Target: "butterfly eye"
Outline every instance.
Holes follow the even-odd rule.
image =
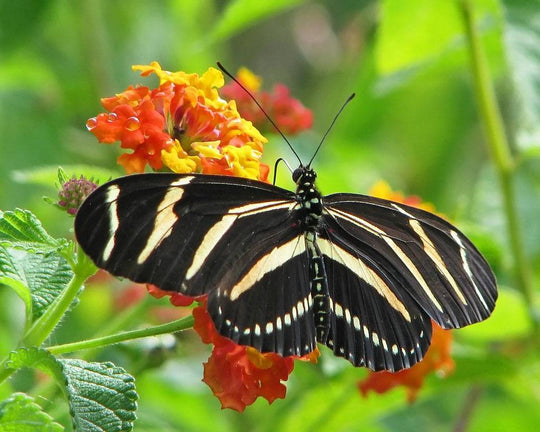
[[[304,167],[299,167],[293,171],[292,178],[295,183],[298,183],[299,180],[306,171]]]

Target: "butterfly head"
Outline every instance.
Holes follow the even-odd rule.
[[[316,178],[316,174],[314,170],[309,167],[300,166],[292,172],[292,177],[293,181],[299,186],[302,185],[306,185],[306,183],[310,185],[314,185]]]

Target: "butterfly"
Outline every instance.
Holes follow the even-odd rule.
[[[434,214],[399,203],[363,195],[345,193],[322,196],[315,186],[315,172],[308,166],[294,170],[295,192],[251,179],[197,174],[139,174],[116,179],[96,189],[84,202],[76,215],[75,232],[79,244],[97,265],[115,275],[191,296],[207,295],[207,307],[218,332],[239,344],[251,346],[262,352],[275,352],[285,356],[302,356],[312,351],[318,342],[329,346],[336,355],[373,370],[398,370],[409,367],[421,360],[430,343],[432,320],[444,328],[457,328],[483,320],[491,314],[497,297],[495,278],[487,262],[469,240],[451,224]]]
[[[75,234],[82,249],[101,269],[136,282],[153,284],[166,291],[178,292],[188,296],[206,296],[208,311],[219,333],[239,344],[253,347],[262,352],[274,352],[284,356],[303,356],[313,351],[318,343],[326,345],[338,356],[370,369],[396,371],[410,367],[422,359],[431,341],[432,320],[445,329],[459,328],[486,319],[493,311],[497,297],[496,281],[489,264],[467,237],[447,221],[429,212],[403,204],[360,194],[342,193],[322,196],[315,184],[316,174],[311,165],[324,137],[309,163],[304,165],[292,147],[301,165],[291,174],[297,190],[292,191],[251,179],[212,175],[159,173],[131,175],[113,180],[96,189],[82,204],[75,218]]]

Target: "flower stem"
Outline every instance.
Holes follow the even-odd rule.
[[[483,392],[483,388],[477,385],[473,385],[469,390],[466,396],[461,412],[455,425],[454,424],[453,432],[466,432],[471,421],[474,411],[477,407]]]
[[[181,331],[193,327],[194,320],[192,316],[188,316],[165,324],[116,334],[77,342],[66,344],[53,346],[46,348],[49,352],[55,355],[67,353],[80,350],[91,349],[136,339]]]
[[[501,113],[495,97],[495,93],[478,31],[475,25],[473,7],[470,0],[461,0],[459,3],[462,13],[471,60],[471,65],[477,101],[486,136],[486,140],[499,180],[503,202],[511,253],[514,258],[514,268],[517,287],[521,292],[528,306],[530,315],[535,331],[538,331],[538,321],[534,308],[532,278],[531,273],[524,250],[522,239],[522,232],[518,215],[514,187],[514,177],[516,166],[505,132]]]

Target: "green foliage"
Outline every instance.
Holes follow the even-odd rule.
[[[0,212],[0,242],[8,241],[9,246],[25,250],[34,253],[48,254],[59,250],[66,247],[67,243],[64,239],[55,239],[46,232],[41,223],[31,212],[27,210],[18,209],[14,211]]]
[[[524,151],[540,152],[540,71],[538,67],[540,60],[540,2],[536,0],[503,0],[506,17],[506,26],[504,34],[504,38],[509,62],[512,81],[517,96],[515,101],[517,110],[516,120],[516,141]]]
[[[34,399],[23,393],[16,393],[0,403],[0,431],[5,432],[60,432],[64,430],[62,426],[54,421],[48,414],[43,412],[40,406],[35,403]]]
[[[0,200],[0,337],[3,353],[13,351],[0,365],[0,432],[80,430],[190,431],[281,430],[309,431],[530,430],[539,423],[540,357],[539,345],[540,213],[540,0],[387,0],[343,1],[171,0],[167,2],[126,2],[118,1],[71,2],[58,1],[2,2],[0,17]],[[322,191],[366,192],[379,178],[389,181],[393,188],[433,203],[472,238],[494,267],[501,291],[494,315],[485,322],[454,332],[455,371],[447,377],[430,376],[415,403],[409,406],[403,389],[361,397],[355,385],[367,373],[331,356],[324,348],[319,365],[296,363],[284,400],[256,403],[241,414],[221,410],[218,401],[201,381],[203,363],[209,354],[189,332],[180,332],[172,349],[158,335],[187,328],[191,321],[159,328],[166,303],[151,299],[130,303],[133,286],[101,276],[86,281],[97,270],[73,243],[72,218],[48,203],[55,202],[61,164],[67,177],[85,175],[102,183],[122,173],[116,165],[117,148],[98,143],[85,129],[85,121],[102,110],[98,100],[143,81],[130,70],[130,65],[158,60],[166,69],[200,73],[219,60],[232,69],[243,64],[262,77],[267,90],[280,80],[315,113],[314,130],[322,132],[348,93],[358,94],[339,119],[315,161]],[[310,158],[321,132],[290,138],[304,161]],[[265,149],[266,163],[290,155],[281,140],[272,135]],[[498,162],[493,138],[509,152]],[[52,375],[52,384],[28,369]],[[291,185],[285,169],[279,183]],[[76,359],[61,356],[77,349]],[[477,33],[471,33],[468,10]],[[490,88],[498,96],[490,100]],[[120,343],[151,335],[128,344]]]
[[[269,16],[279,13],[296,5],[302,3],[303,0],[278,0],[270,2],[259,2],[251,0],[234,0],[229,3],[224,11],[222,16],[215,26],[210,36],[210,40],[220,40],[228,38],[245,28],[251,26]]]
[[[12,287],[25,303],[28,322],[33,322],[42,315],[54,300],[66,287],[73,276],[70,266],[64,258],[55,254],[38,254],[14,248],[0,246],[0,283]]]
[[[75,359],[57,359],[45,350],[32,348],[19,350],[10,354],[9,359],[6,363],[6,369],[18,369],[26,367],[36,368],[53,376],[57,382],[62,388],[68,400],[70,413],[72,418],[74,430],[82,432],[117,431],[132,431],[135,418],[137,394],[135,390],[134,378],[123,369],[115,366],[111,363],[93,363]]]

